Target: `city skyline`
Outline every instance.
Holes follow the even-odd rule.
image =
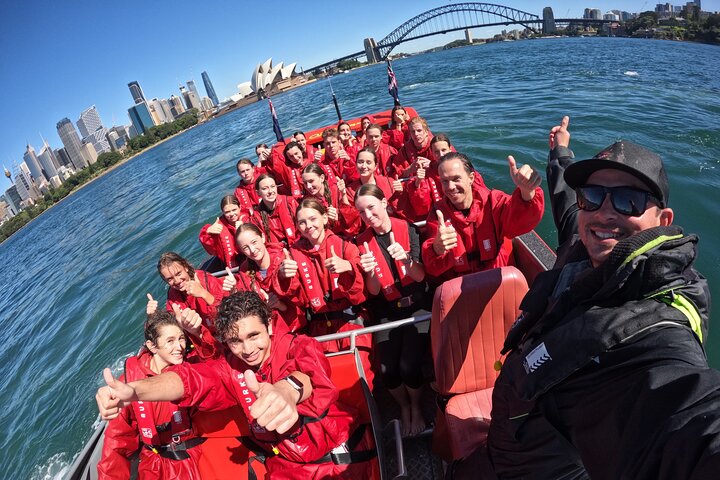
[[[299,10],[295,2],[284,1],[272,2],[272,9],[226,1],[211,1],[203,6],[203,17],[221,19],[226,25],[217,21],[180,26],[162,20],[172,12],[197,8],[188,2],[142,2],[131,0],[118,7],[82,0],[69,5],[31,0],[24,3],[4,2],[0,9],[0,43],[5,46],[0,53],[0,83],[3,87],[5,100],[0,107],[5,126],[0,133],[0,163],[12,171],[22,162],[28,143],[39,152],[42,148],[41,134],[54,150],[62,146],[55,126],[64,118],[77,119],[83,111],[95,105],[105,128],[131,124],[126,111],[135,104],[127,85],[135,80],[141,86],[146,99],[167,99],[179,93],[178,87],[192,80],[202,96],[206,96],[201,74],[207,71],[220,101],[236,93],[238,84],[248,81],[254,66],[268,58],[291,59],[298,62],[298,71],[362,49],[363,38],[370,37],[379,40],[408,19],[425,11],[448,4],[442,1],[419,0],[388,11],[386,2],[367,0],[362,9],[351,8],[352,21],[343,20],[348,16],[338,11],[338,21],[329,20],[327,3],[310,0]],[[551,1],[509,1],[495,2],[542,16],[543,7],[551,6],[556,17],[582,17],[584,8],[598,8],[604,12],[613,9],[635,12],[654,9],[657,2],[642,1]],[[400,51],[416,51],[462,38],[462,31],[401,46]],[[493,29],[473,29],[475,37],[490,36],[506,26]],[[704,11],[717,11],[720,7],[720,0],[702,2]],[[0,195],[12,184],[3,176],[0,180]],[[318,29],[318,35],[308,35],[308,29]]]

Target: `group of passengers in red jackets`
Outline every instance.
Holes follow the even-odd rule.
[[[369,117],[362,118],[364,130],[354,137],[347,122],[323,131],[323,149],[309,145],[303,132],[294,132],[291,142],[257,146],[258,166],[244,158],[236,164],[241,181],[233,194],[221,198],[221,218],[201,230],[200,243],[227,266],[227,274],[222,279],[196,269],[176,253],[162,254],[157,271],[170,288],[164,313],[148,293],[145,351],[126,365],[125,381],[147,379],[124,384],[105,374],[108,385],[97,392],[102,417],[111,418],[99,471],[101,478],[127,478],[127,454],[142,446],[141,478],[223,478],[216,472],[242,463],[245,474],[260,464],[247,458],[261,458],[271,478],[360,478],[373,475],[374,463],[353,455],[373,446],[354,420],[352,408],[337,402],[337,390],[329,379],[329,365],[323,354],[349,348],[348,340],[320,344],[309,337],[351,330],[425,313],[431,309],[432,287],[449,278],[508,264],[512,238],[532,230],[541,219],[544,206],[540,175],[527,165],[518,168],[513,157],[508,157],[508,169],[516,188],[511,195],[487,188],[467,156],[456,152],[445,134],[432,135],[422,117],[407,119],[403,107],[395,107],[390,127],[385,131]],[[370,385],[375,371],[400,406],[402,430],[408,436],[426,428],[419,405],[423,380],[421,362],[428,344],[427,322],[356,338],[356,342]],[[195,415],[224,431],[234,422],[235,449],[245,451],[245,458],[202,460],[209,443],[197,428],[173,433]],[[195,347],[184,357],[186,337]],[[411,222],[428,220],[423,229]],[[374,365],[370,362],[371,349],[377,353]],[[208,420],[202,412],[219,412]],[[176,466],[180,462],[198,466]]]

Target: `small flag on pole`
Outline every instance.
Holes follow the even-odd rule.
[[[388,80],[388,88],[389,94],[393,97],[395,106],[401,105],[398,96],[398,87],[396,78],[392,68],[390,60],[387,60]]]
[[[280,127],[276,111],[272,102],[269,98],[269,105],[273,123],[273,130],[276,136],[277,142],[283,142],[284,140]]]

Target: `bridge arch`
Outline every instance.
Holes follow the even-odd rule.
[[[538,24],[543,20],[537,15],[501,5],[485,3],[468,2],[450,4],[426,11],[410,19],[401,25],[377,43],[377,49],[382,60],[386,59],[392,50],[400,43],[433,35],[440,33],[487,26],[519,24],[531,29],[531,24]],[[421,27],[429,25],[436,20],[444,20],[448,22],[458,22],[424,33],[419,33]],[[415,36],[409,36],[412,32],[416,32]],[[460,19],[461,13],[464,18]]]

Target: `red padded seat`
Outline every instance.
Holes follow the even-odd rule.
[[[444,409],[438,407],[433,435],[433,451],[448,462],[464,458],[486,442],[491,409],[492,388],[498,373],[494,368],[507,333],[519,313],[519,305],[529,287],[523,275],[517,268],[509,266],[459,277],[445,282],[436,290],[433,304],[431,326],[431,344],[438,392],[445,405]]]

